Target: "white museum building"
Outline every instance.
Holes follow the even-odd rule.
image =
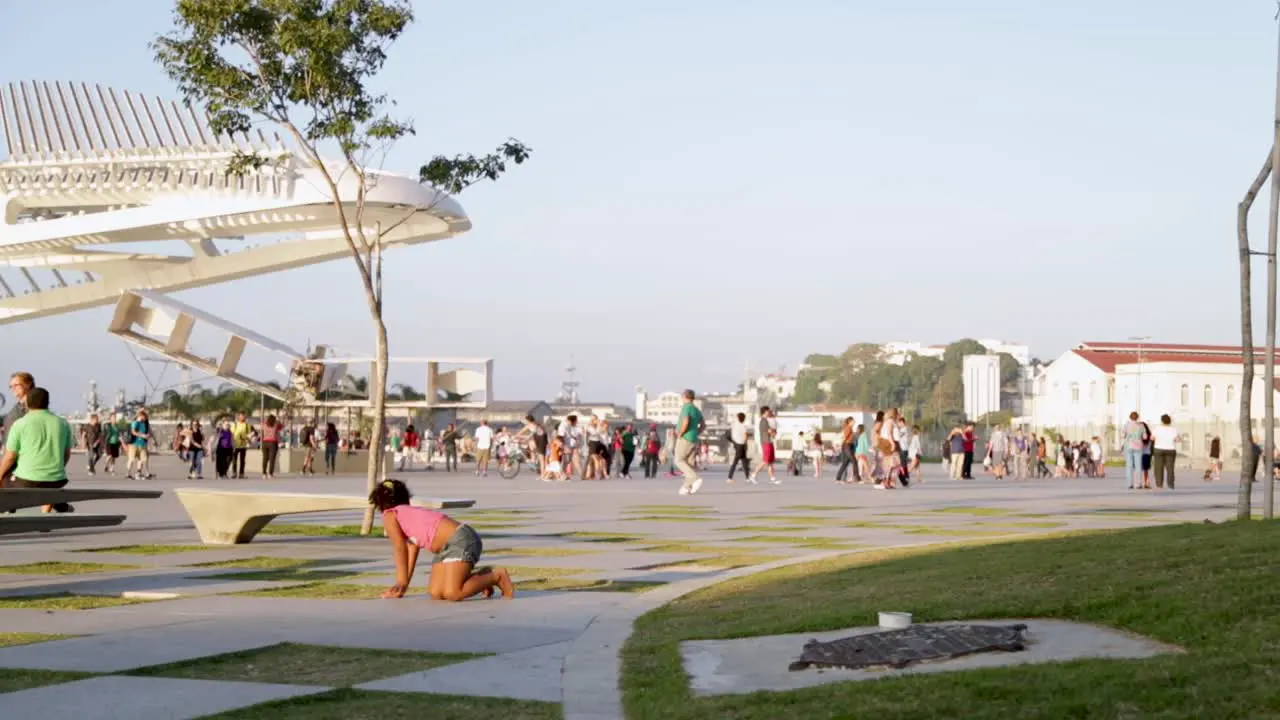
[[[1242,371],[1242,348],[1234,346],[1116,342],[1087,342],[1073,348],[1051,363],[1035,378],[1029,410],[1031,427],[1055,429],[1072,441],[1098,435],[1115,447],[1117,434],[1134,410],[1151,424],[1164,414],[1170,415],[1181,436],[1181,451],[1206,456],[1208,443],[1214,436],[1221,436],[1228,457],[1239,448],[1238,422]],[[1263,406],[1262,355],[1258,353],[1252,399],[1255,431],[1260,430]]]

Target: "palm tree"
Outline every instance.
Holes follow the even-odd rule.
[[[426,399],[426,395],[418,391],[410,385],[402,383],[398,383],[392,386],[393,393],[389,393],[388,398],[392,400],[405,401],[421,401]]]

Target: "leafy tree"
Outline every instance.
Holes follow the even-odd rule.
[[[795,404],[808,404],[820,402],[824,399],[825,394],[820,386],[825,379],[825,373],[810,371],[804,371],[798,375],[795,389],[792,400]]]
[[[976,340],[965,338],[949,344],[944,352],[943,360],[946,367],[961,370],[963,366],[963,357],[967,355],[983,355],[988,353],[987,348]]]
[[[843,352],[840,358],[844,367],[855,372],[882,361],[882,351],[880,345],[873,343],[857,343],[850,346]]]
[[[1016,386],[1021,374],[1021,366],[1013,356],[1007,353],[999,353],[1000,373],[1000,384],[1002,389],[1012,389]]]
[[[362,283],[375,336],[376,350],[371,397],[373,410],[367,484],[371,490],[382,474],[389,344],[383,315],[382,250],[384,236],[423,208],[411,208],[401,221],[368,225],[365,201],[377,178],[367,170],[367,158],[386,151],[397,140],[413,132],[411,123],[391,117],[389,97],[370,90],[369,83],[383,67],[389,48],[414,18],[407,0],[177,0],[173,29],[152,44],[157,60],[177,84],[187,103],[206,107],[215,133],[241,134],[250,130],[255,119],[275,123],[291,137],[303,161],[319,173],[332,201],[332,209]],[[436,156],[419,170],[420,180],[438,190],[436,198],[458,193],[480,180],[497,180],[511,164],[522,164],[532,152],[518,141],[508,140],[491,155]],[[268,160],[252,153],[237,153],[229,169],[241,173],[263,167]],[[333,165],[322,160],[321,149],[336,149],[342,162]],[[371,529],[373,515],[370,507],[364,516],[363,531]],[[339,192],[339,181],[356,191]]]
[[[805,358],[804,363],[814,368],[837,368],[841,363],[841,358],[837,356],[828,354],[816,353],[810,355]]]

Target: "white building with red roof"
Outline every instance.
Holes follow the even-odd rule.
[[[1199,453],[1213,436],[1222,436],[1225,448],[1237,448],[1243,353],[1239,346],[1120,342],[1085,342],[1063,354],[1035,378],[1030,408],[1031,424],[1039,428],[1055,428],[1072,440],[1099,434],[1114,443],[1116,431],[1127,421],[1129,412],[1136,411],[1149,422],[1156,422],[1161,415],[1168,414],[1183,435],[1184,452]],[[1252,396],[1255,429],[1260,427],[1264,399],[1262,379],[1263,353],[1255,353],[1257,375]]]

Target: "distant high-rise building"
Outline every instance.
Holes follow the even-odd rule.
[[[963,407],[966,418],[975,422],[989,413],[1000,410],[1000,356],[993,355],[968,355],[963,358]]]

